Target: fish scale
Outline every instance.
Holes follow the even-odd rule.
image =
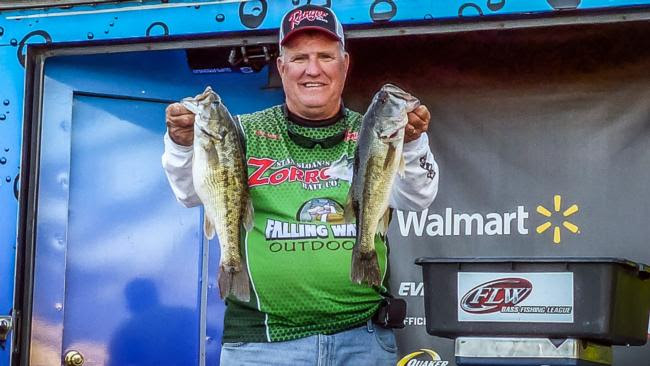
[[[195,114],[194,143],[194,154],[192,168],[194,188],[204,207],[204,233],[209,240],[217,233],[221,251],[218,281],[221,298],[231,295],[242,301],[250,301],[250,283],[248,269],[240,251],[241,229],[243,225],[248,230],[252,229],[253,212],[247,182],[248,177],[245,162],[245,149],[241,129],[237,122],[230,114],[217,94],[208,86],[203,93],[193,98],[187,98],[182,101],[183,105]]]
[[[402,154],[404,130],[408,122],[407,113],[415,109],[419,104],[418,100],[394,85],[386,84],[375,95],[362,121],[354,162],[352,180],[345,211],[346,221],[350,222],[355,218],[357,223],[357,232],[356,241],[352,254],[350,278],[354,283],[365,283],[372,286],[381,286],[381,279],[375,244],[375,237],[377,233],[385,236],[389,219],[389,198],[395,176],[404,171],[404,163]],[[343,167],[336,165],[330,171],[342,171]]]

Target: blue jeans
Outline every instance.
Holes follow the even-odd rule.
[[[369,321],[366,325],[331,335],[316,335],[291,341],[262,343],[224,343],[222,347],[220,365],[225,366],[251,366],[255,365],[290,366],[334,366],[353,365],[394,366],[397,361],[395,337],[391,329],[382,328]]]

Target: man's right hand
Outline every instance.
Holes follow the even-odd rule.
[[[185,146],[189,146],[193,144],[195,115],[180,103],[173,103],[168,106],[165,111],[166,123],[169,136],[175,143]]]

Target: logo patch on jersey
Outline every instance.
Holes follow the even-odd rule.
[[[343,207],[337,202],[328,198],[315,198],[306,202],[300,207],[296,216],[296,219],[302,222],[317,222],[333,224],[340,224],[344,223]]]
[[[282,140],[282,136],[272,133],[260,130],[255,130],[255,135],[258,136],[269,139],[274,140]]]
[[[357,141],[359,133],[357,131],[353,131],[347,130],[345,134],[344,141]]]
[[[327,172],[330,165],[330,161],[317,161],[310,163],[297,163],[291,159],[279,160],[264,158],[250,157],[247,162],[249,167],[254,169],[248,180],[249,187],[253,187],[267,185],[277,185],[285,183],[297,182],[301,182],[304,189],[311,190],[333,187],[337,187],[339,183],[338,179],[332,178]]]

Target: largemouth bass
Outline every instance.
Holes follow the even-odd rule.
[[[249,232],[253,226],[253,210],[247,183],[248,178],[245,160],[245,146],[241,126],[231,115],[217,94],[208,86],[203,93],[193,98],[184,98],[181,103],[195,114],[192,173],[194,188],[204,207],[204,235],[211,240],[217,233],[221,251],[218,279],[221,298],[231,295],[245,302],[250,300],[250,291],[248,269],[240,251],[241,230],[242,226]]]
[[[412,111],[420,104],[417,99],[394,85],[385,84],[375,95],[363,118],[355,154],[351,186],[345,209],[346,222],[350,222],[356,219],[357,227],[356,242],[352,252],[351,273],[351,280],[356,283],[366,283],[372,286],[379,286],[382,280],[375,250],[375,234],[385,235],[389,222],[389,198],[395,175],[404,175],[404,162],[402,152],[405,127],[408,122],[407,113]]]

